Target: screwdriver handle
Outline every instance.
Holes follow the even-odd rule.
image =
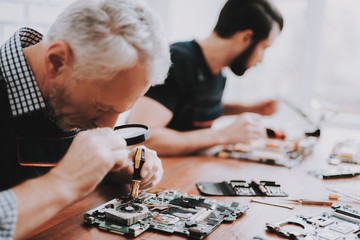
[[[140,181],[141,179],[141,177],[140,172],[145,161],[145,149],[144,149],[140,147],[136,149],[136,152],[133,160],[134,162],[134,167],[133,180],[137,180]]]

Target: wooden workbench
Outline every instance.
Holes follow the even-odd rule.
[[[282,185],[292,199],[303,198],[308,198],[322,200],[328,200],[329,191],[325,187],[334,185],[339,186],[353,187],[354,191],[360,189],[360,182],[358,178],[324,181],[311,176],[307,172],[314,169],[328,166],[326,160],[335,142],[348,137],[360,138],[360,132],[352,129],[340,129],[332,127],[322,129],[322,135],[312,154],[302,161],[298,167],[292,169],[231,159],[223,159],[207,156],[197,156],[162,158],[164,170],[164,177],[158,186],[176,190],[190,194],[200,195],[195,183],[199,181],[210,181],[217,182],[233,180],[248,180],[254,179],[265,180],[274,180]],[[123,187],[101,184],[93,193],[64,210],[40,229],[31,239],[112,239],[126,239],[125,237],[101,231],[94,227],[85,226],[82,222],[84,212],[93,208],[122,194],[126,194],[128,190]],[[308,214],[313,215],[331,209],[327,207],[321,207],[296,205],[293,210],[255,203],[251,203],[249,197],[213,197],[229,203],[236,201],[250,207],[246,214],[231,224],[223,224],[210,234],[207,239],[250,239],[257,235],[266,236],[270,239],[279,239],[265,232],[265,222],[274,223],[288,217],[298,214]],[[155,239],[186,239],[179,235],[165,235],[158,232],[149,231],[144,233],[137,238],[142,240]]]

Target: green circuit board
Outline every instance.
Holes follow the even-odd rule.
[[[127,211],[125,206],[127,205],[126,198],[117,198],[107,202],[89,211],[84,214],[84,221],[89,224],[96,226],[101,230],[107,231],[129,237],[136,237],[148,230],[152,230],[162,232],[168,234],[179,234],[189,238],[198,239],[203,239],[222,223],[227,222],[232,222],[244,214],[248,207],[246,206],[241,206],[236,202],[229,204],[205,197],[201,196],[191,196],[171,190],[165,190],[158,193],[146,192],[142,192],[135,202],[132,211]]]

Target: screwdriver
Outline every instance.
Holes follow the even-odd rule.
[[[141,181],[141,179],[140,172],[145,161],[145,149],[141,148],[137,148],[135,154],[133,161],[134,161],[134,169],[133,178],[131,184],[131,188],[129,206],[131,206],[132,205],[136,197],[137,199],[139,192],[139,188]]]
[[[306,199],[284,199],[284,201],[286,201],[300,204],[305,205],[319,205],[328,206],[332,206],[333,203],[330,201],[322,201]]]

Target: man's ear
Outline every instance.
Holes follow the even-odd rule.
[[[253,36],[253,31],[251,30],[246,30],[244,31],[243,32],[243,43],[247,45],[248,47],[251,44]]]
[[[233,37],[234,38],[237,45],[238,46],[241,48],[241,52],[242,51],[248,47],[249,47],[252,41],[253,35],[253,31],[248,29],[249,30],[245,30],[241,31],[235,33]]]
[[[46,75],[47,75],[53,78],[62,73],[72,64],[72,57],[71,50],[69,46],[66,42],[62,41],[58,41],[53,43],[47,48],[45,58],[45,67]]]

